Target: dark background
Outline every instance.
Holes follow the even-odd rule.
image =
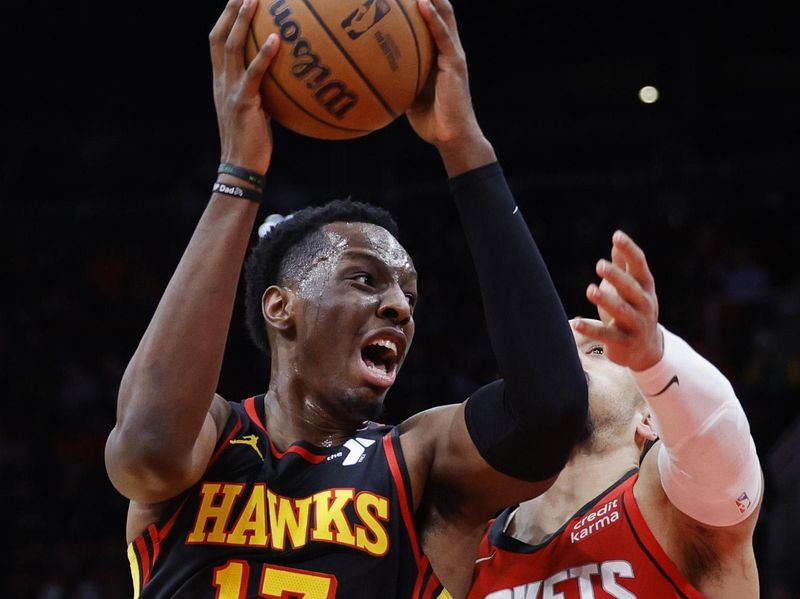
[[[711,358],[732,381],[747,412],[768,481],[765,503],[755,541],[764,598],[800,597],[800,557],[794,541],[800,533],[800,433],[798,391],[800,387],[799,146],[800,50],[788,2],[751,4],[741,10],[716,1],[699,7],[656,2],[590,6],[502,1],[487,4],[457,0],[456,8],[470,64],[474,104],[549,266],[569,315],[593,313],[583,294],[597,259],[608,254],[612,231],[622,226],[646,249],[657,282],[663,323]],[[0,509],[5,521],[0,596],[46,599],[130,597],[124,534],[126,503],[107,482],[102,457],[104,440],[113,423],[119,379],[204,206],[219,158],[206,37],[223,3],[101,4],[97,2],[47,3],[6,0],[0,9],[3,160],[0,164],[0,377],[5,394],[0,422]],[[398,384],[388,397],[386,421],[395,422],[426,407],[460,400],[495,374],[474,276],[437,155],[401,120],[358,141],[326,142],[302,138],[278,127],[263,216],[346,195],[384,205],[395,213],[421,276],[417,339]],[[238,303],[219,389],[226,398],[244,397],[266,388],[266,365],[246,338]],[[662,100],[649,106],[637,100],[640,86],[658,86]]]

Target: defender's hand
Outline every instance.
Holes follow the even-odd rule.
[[[441,146],[482,137],[471,102],[465,53],[462,47],[452,6],[448,0],[418,0],[419,11],[428,26],[437,49],[436,60],[425,88],[406,114],[413,129],[422,139],[442,150]]]
[[[221,160],[260,173],[265,173],[269,166],[272,149],[272,139],[269,117],[262,103],[260,88],[265,74],[279,47],[277,34],[271,34],[249,66],[245,65],[245,46],[251,21],[257,7],[257,0],[230,0],[209,35],[214,84],[214,97],[220,133],[221,149]]]
[[[590,284],[587,289],[587,298],[597,307],[602,324],[576,318],[574,327],[577,331],[604,344],[606,354],[612,361],[635,371],[642,371],[656,364],[663,354],[663,343],[662,334],[658,326],[658,305],[654,281],[643,252],[630,237],[618,230],[612,237],[612,261],[600,260],[595,269],[602,280],[600,285]]]

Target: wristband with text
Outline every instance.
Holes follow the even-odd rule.
[[[260,203],[262,196],[262,191],[228,184],[218,181],[213,184],[212,192],[229,196],[252,201]]]

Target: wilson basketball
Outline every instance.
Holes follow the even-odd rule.
[[[276,32],[280,38],[280,50],[264,79],[262,96],[274,120],[297,133],[321,139],[344,139],[362,136],[386,126],[407,110],[421,90],[429,75],[433,53],[433,42],[415,0],[260,0],[251,28],[247,52],[248,63],[271,32]]]

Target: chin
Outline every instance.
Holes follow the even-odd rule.
[[[338,405],[342,418],[360,422],[367,421],[376,421],[384,412],[384,401],[385,391],[377,395],[373,392],[363,392],[351,391],[341,395],[338,401]]]

